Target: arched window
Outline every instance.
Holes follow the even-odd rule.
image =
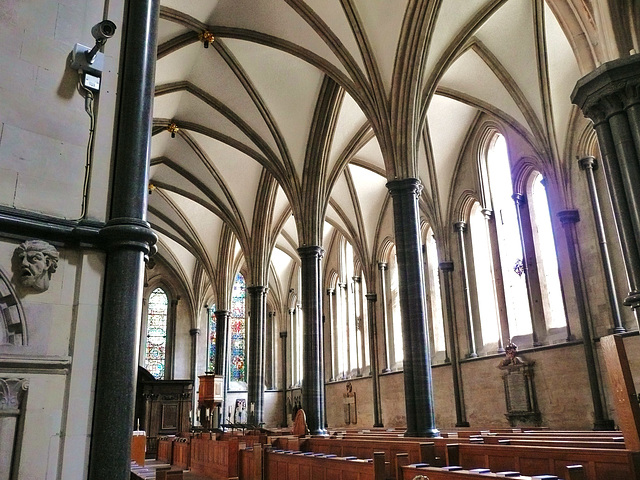
[[[432,230],[430,227],[427,231],[425,245],[426,269],[427,292],[431,330],[431,336],[430,341],[432,352],[432,362],[434,363],[445,360],[446,354],[446,349],[442,303],[439,273],[439,265],[436,241]]]
[[[208,366],[207,370],[214,373],[216,365],[216,335],[217,337],[216,318],[215,313],[216,309],[215,305],[214,305],[207,309],[208,319],[208,336],[209,340],[208,349]]]
[[[546,190],[543,177],[539,172],[533,172],[530,193],[530,206],[533,229],[533,239],[538,259],[537,263],[539,272],[540,286],[542,294],[544,311],[548,329],[566,328],[566,317],[558,267],[557,257]]]
[[[245,305],[246,289],[245,280],[242,274],[238,273],[233,286],[231,304],[231,332],[229,377],[231,381],[245,382],[246,375],[246,362],[245,358],[246,346],[246,326]]]
[[[389,355],[392,367],[395,369],[402,368],[403,356],[402,322],[399,295],[399,285],[398,268],[395,245],[391,252],[389,260],[389,297],[390,305],[388,322],[389,346],[390,350]]]
[[[168,304],[168,299],[167,295],[163,289],[158,287],[151,292],[148,301],[146,347],[145,349],[144,366],[156,379],[161,380],[165,379],[167,336]]]

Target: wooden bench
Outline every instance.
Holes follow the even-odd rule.
[[[190,469],[191,462],[190,441],[186,439],[176,439],[172,444],[172,464],[177,467],[186,470]]]
[[[433,464],[437,460],[433,442],[417,441],[396,441],[390,442],[378,439],[341,439],[319,438],[310,438],[300,441],[300,451],[333,454],[340,457],[373,458],[374,451],[384,453],[385,461],[390,463],[390,478],[395,478],[396,466],[396,454],[401,453],[407,453],[411,463],[428,463]],[[442,464],[444,464],[444,446],[443,448]]]
[[[262,445],[257,444],[252,446],[240,449],[239,454],[239,480],[263,480],[263,449]],[[268,449],[271,447],[265,447]]]
[[[238,477],[238,461],[239,443],[238,438],[231,438],[228,440],[217,440],[206,437],[193,437],[190,443],[190,460],[191,470],[196,473],[222,480]]]
[[[488,468],[492,471],[504,471],[511,470],[521,472],[526,475],[534,475],[544,472],[562,477],[568,465],[580,464],[584,466],[587,480],[640,480],[640,452],[635,452],[623,449],[586,449],[554,447],[507,445],[490,445],[462,443],[447,445],[446,461],[447,465],[459,465],[466,469],[475,468]]]
[[[488,472],[484,471],[480,473],[481,468],[475,471],[471,470],[448,470],[438,467],[427,467],[416,465],[402,466],[402,480],[412,480],[417,477],[423,476],[431,480],[485,480],[489,478],[505,478],[504,472]],[[566,480],[586,480],[584,473],[584,469],[582,465],[574,465],[568,467],[563,477]],[[525,476],[520,475],[516,476],[512,475],[508,477],[517,480],[552,480],[559,478],[553,475]]]
[[[265,453],[265,478],[271,480],[310,480],[314,479],[341,480],[385,480],[385,466],[384,453],[376,452],[372,459],[358,459],[316,454],[304,454],[300,452],[288,452],[277,450],[272,450]]]

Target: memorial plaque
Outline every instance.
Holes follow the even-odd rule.
[[[541,415],[537,407],[533,377],[534,377],[533,367],[535,362],[531,362],[517,355],[517,346],[511,343],[505,348],[506,352],[505,357],[497,367],[504,372],[502,376],[504,384],[505,398],[507,408],[507,412],[505,415],[508,419],[511,426],[526,425],[539,426],[541,423]]]
[[[528,411],[530,407],[527,394],[527,382],[522,368],[506,374],[504,379],[507,396],[507,407],[508,411]]]

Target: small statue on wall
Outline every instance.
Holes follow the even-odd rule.
[[[522,359],[517,356],[517,352],[518,348],[516,344],[510,342],[505,348],[505,357],[498,366],[498,368],[503,369],[512,369],[521,367],[525,365],[525,363]]]
[[[350,381],[346,385],[346,392],[343,396],[344,412],[344,420],[347,425],[357,423],[356,396],[356,395],[352,390],[352,385]]]
[[[15,253],[18,259],[19,275],[19,279],[22,286],[34,289],[39,292],[45,292],[49,287],[49,282],[52,274],[56,271],[59,258],[59,253],[54,246],[42,240],[27,240],[15,249]]]

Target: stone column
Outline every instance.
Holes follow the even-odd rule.
[[[417,178],[388,181],[387,186],[393,201],[394,227],[399,277],[399,295],[402,318],[402,324],[404,359],[404,378],[407,427],[406,436],[415,436],[434,437],[439,435],[435,422],[433,388],[430,353],[426,322],[424,279],[420,231],[418,199],[423,186]]]
[[[537,267],[530,263],[535,261],[535,256],[528,255],[527,242],[524,237],[530,232],[530,228],[527,227],[523,218],[523,208],[526,204],[526,198],[523,194],[515,193],[512,196],[516,206],[517,221],[520,233],[523,271],[525,278],[529,308],[532,324],[532,340],[534,346],[539,346],[543,344],[543,339],[546,339],[546,324],[544,320],[544,313],[542,309],[541,294],[539,286],[539,281]]]
[[[229,311],[223,310],[214,311],[216,318],[216,347],[215,374],[223,377],[223,402],[221,406],[222,411],[223,423],[227,423],[224,420],[225,416],[228,380],[228,367],[227,362],[228,355],[229,321],[230,315]]]
[[[382,319],[383,333],[385,344],[385,366],[381,372],[385,373],[390,371],[390,342],[387,323],[388,319],[387,301],[386,280],[386,272],[388,267],[387,263],[379,262],[378,266],[381,276],[380,288],[382,300]]]
[[[451,277],[451,273],[454,269],[454,265],[452,261],[444,261],[439,264],[442,274],[443,282],[442,287],[444,291],[445,308],[443,313],[446,317],[446,323],[448,331],[450,357],[451,361],[452,375],[454,390],[454,398],[456,413],[456,427],[468,427],[469,424],[466,418],[462,381],[459,363],[458,338],[453,301],[453,293]]]
[[[303,367],[302,402],[307,418],[308,427],[312,435],[325,435],[324,360],[323,361],[321,282],[321,269],[320,264],[324,251],[320,246],[305,246],[297,249],[301,260],[302,290],[302,307],[304,323],[303,336],[303,352],[304,356]]]
[[[266,320],[266,296],[267,288],[263,286],[250,286],[246,288],[250,298],[249,334],[248,363],[248,376],[247,395],[248,403],[247,407],[248,413],[247,417],[250,423],[259,424],[263,422],[264,404],[264,393],[265,359],[264,351]]]
[[[283,392],[282,407],[282,421],[281,426],[284,428],[288,426],[287,417],[287,370],[287,331],[281,331],[279,335],[281,340],[282,346],[282,388]]]
[[[333,301],[335,294],[335,289],[329,288],[325,291],[328,297],[329,313],[329,325],[330,347],[330,381],[335,381],[334,350],[335,346],[334,341],[334,336],[335,330],[334,324],[335,320],[334,315],[334,308]]]
[[[197,328],[193,328],[188,331],[191,337],[191,356],[190,361],[191,365],[190,370],[190,377],[193,382],[192,408],[191,419],[192,419],[191,426],[195,425],[198,412],[198,396],[196,395],[197,369],[197,352],[198,340],[201,330]],[[207,322],[208,320],[209,312],[206,308],[207,316]]]
[[[376,317],[376,307],[377,295],[374,293],[367,293],[366,295],[368,310],[369,334],[369,338],[371,365],[372,387],[373,399],[374,427],[383,427],[381,411],[381,403],[379,381],[378,358],[378,345]]]
[[[171,309],[168,317],[171,321],[168,327],[168,335],[165,354],[165,375],[164,380],[173,380],[174,376],[175,364],[174,360],[175,356],[176,332],[178,306],[180,299],[178,295],[175,299],[171,300]]]
[[[96,379],[93,422],[92,429],[88,479],[93,480],[128,480],[130,475],[131,434],[133,429],[142,305],[144,262],[157,238],[146,221],[154,82],[159,1],[155,0],[126,1],[123,30],[118,89],[119,106],[114,141],[114,164],[111,194],[110,219],[100,233],[107,251]]]
[[[275,329],[274,325],[276,321],[276,312],[268,312],[267,317],[265,344],[265,387],[268,389],[275,389],[275,374],[274,369],[275,361],[275,349],[273,343]],[[268,368],[266,358],[269,357]]]
[[[608,185],[624,258],[630,290],[623,303],[633,309],[640,307],[640,101],[640,55],[636,54],[605,63],[578,81],[571,95],[572,102],[581,108],[586,117],[592,119],[597,134],[602,155],[602,161]]]
[[[601,256],[605,277],[614,327],[614,333],[623,333],[627,330],[623,327],[613,272],[610,259],[602,215],[594,175],[594,171],[599,167],[596,160],[592,155],[579,160],[580,168],[584,171],[586,175],[599,243]]]
[[[565,210],[557,213],[564,229],[577,304],[585,355],[586,365],[594,410],[594,430],[609,430],[615,428],[612,420],[607,419],[601,396],[594,349],[586,306],[586,300],[581,279],[582,275],[578,262],[577,239],[574,225],[580,220],[579,212],[575,210]]]
[[[290,385],[292,388],[295,386],[296,376],[295,368],[297,360],[296,355],[296,325],[295,308],[290,308],[289,311],[290,333],[291,331],[290,340],[290,348],[291,358],[289,363],[290,365],[290,373],[291,371],[290,380],[291,380]]]
[[[476,347],[474,321],[473,316],[468,276],[468,266],[466,254],[466,250],[465,233],[467,226],[465,222],[460,221],[454,224],[454,228],[458,235],[458,242],[462,267],[461,270],[461,274],[463,285],[463,289],[465,304],[465,311],[468,335],[469,351],[466,357],[473,358],[478,356]]]

